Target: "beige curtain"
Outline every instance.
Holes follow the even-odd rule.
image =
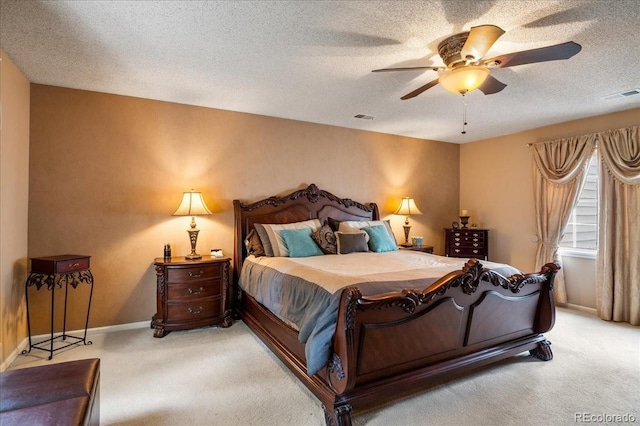
[[[558,246],[561,240],[571,212],[575,204],[586,177],[585,170],[594,148],[596,135],[586,135],[534,144],[534,193],[536,204],[536,221],[538,237],[538,243],[536,257],[536,270],[540,270],[544,264],[554,261],[559,263],[558,253]],[[563,274],[561,269],[554,279],[554,295],[557,302],[566,304],[567,298]]]
[[[599,211],[599,230],[598,257],[596,269],[597,303],[597,311],[601,319],[628,322],[633,325],[640,325],[640,149],[639,126],[629,128],[614,130],[600,133],[598,144],[603,167],[600,168]]]

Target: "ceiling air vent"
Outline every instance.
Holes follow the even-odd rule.
[[[358,114],[353,117],[357,119],[368,120],[373,120],[374,118],[374,116],[367,115],[363,114]]]
[[[609,95],[606,96],[602,98],[603,100],[608,101],[625,98],[632,96],[639,95],[640,93],[640,89],[636,88],[632,89],[617,93]]]

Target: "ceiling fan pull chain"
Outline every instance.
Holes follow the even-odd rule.
[[[462,134],[466,134],[466,128],[465,128],[467,124],[466,107],[466,102],[465,93],[462,93],[462,97],[463,115],[463,119]]]

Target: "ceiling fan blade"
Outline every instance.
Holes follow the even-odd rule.
[[[424,85],[404,96],[400,99],[405,100],[410,99],[415,97],[432,87],[438,84],[438,79],[436,79]]]
[[[462,59],[481,60],[491,47],[505,32],[501,28],[494,25],[484,25],[471,28],[467,39],[460,53]]]
[[[581,45],[571,41],[556,45],[518,52],[502,55],[484,61],[489,67],[498,68],[512,67],[525,64],[549,61],[569,59],[581,51]]]
[[[392,68],[388,68],[372,70],[372,72],[379,72],[400,71],[424,70],[430,69],[434,71],[437,71],[441,69],[444,69],[444,67],[428,66],[421,66],[417,67],[406,67]]]
[[[478,89],[486,95],[494,94],[499,92],[503,90],[507,85],[501,82],[492,76],[490,74],[483,83]]]

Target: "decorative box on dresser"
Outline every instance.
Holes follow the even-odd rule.
[[[469,258],[475,258],[488,260],[488,246],[489,242],[487,229],[468,228],[454,229],[448,227],[445,231],[445,255],[450,257]]]
[[[218,258],[203,255],[201,259],[189,260],[184,257],[156,258],[154,262],[157,279],[157,312],[152,318],[151,327],[155,328],[154,337],[163,338],[169,331],[190,329],[204,326],[217,325],[221,327],[228,327],[232,324],[231,311],[228,301],[230,258]]]

